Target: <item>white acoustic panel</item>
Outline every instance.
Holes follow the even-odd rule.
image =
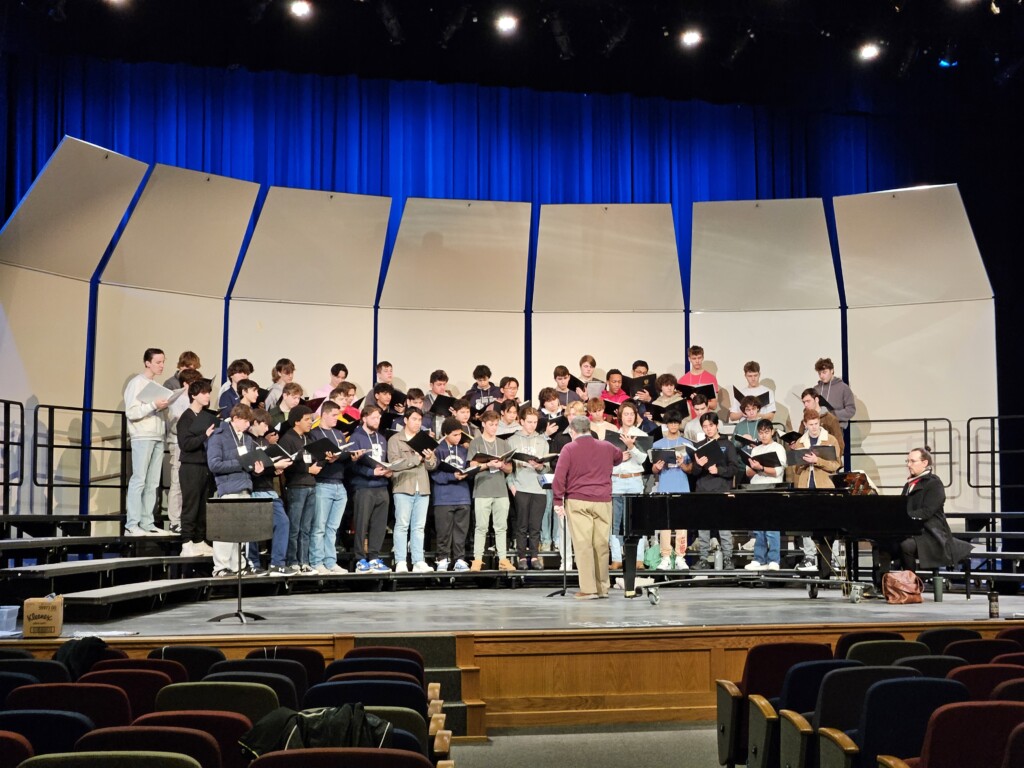
[[[54,152],[0,234],[0,262],[11,264],[82,280],[91,278],[147,170],[146,164],[103,148],[66,136]]]
[[[391,203],[388,197],[272,187],[268,193],[233,290],[232,298],[248,298],[297,303],[372,307],[376,296]]]
[[[503,376],[515,376],[523,387],[524,347],[524,315],[504,312],[468,312],[437,310],[399,310],[381,308],[378,313],[378,359],[393,363],[396,385],[402,388],[417,387],[429,392],[429,376],[432,371],[443,368],[449,376],[449,387],[459,396],[475,384],[471,373],[476,365],[485,363],[492,371],[494,384]],[[520,399],[527,399],[528,395],[520,394]]]
[[[992,298],[993,293],[957,186],[942,186],[900,190],[834,198],[834,204],[847,303],[850,308]]]
[[[695,203],[693,207],[693,232],[691,254],[690,309],[696,311],[738,311],[839,308],[839,298],[824,212],[821,199],[805,199]]]
[[[800,392],[818,382],[813,363],[820,357],[830,357],[837,367],[836,374],[842,377],[840,349],[841,319],[838,309],[796,309],[789,311],[711,312],[693,312],[690,318],[690,342],[705,349],[705,368],[715,374],[726,395],[720,398],[720,416],[724,417],[733,398],[732,387],[744,385],[743,366],[747,361],[756,360],[761,366],[762,383],[774,391],[778,408],[776,421],[798,427],[802,410]]]
[[[224,298],[250,219],[259,187],[255,183],[157,164],[102,276],[102,283],[194,295]]]
[[[554,386],[553,371],[557,365],[564,365],[575,375],[579,375],[579,360],[584,355],[590,354],[597,360],[596,376],[604,380],[608,369],[617,368],[628,376],[636,359],[646,360],[654,374],[671,373],[678,378],[685,371],[685,315],[681,312],[649,312],[593,314],[547,312],[534,314],[532,318],[532,397],[545,387]]]
[[[406,203],[380,301],[380,308],[399,309],[436,309],[524,312],[531,208],[527,203],[409,198]]]
[[[89,283],[8,265],[0,265],[0,394],[0,398],[27,403],[32,402],[77,407],[82,405],[86,349],[86,320],[88,316]]]
[[[642,312],[681,311],[684,307],[675,231],[671,206],[665,204],[574,205],[544,205],[541,210],[538,237],[533,312]]]
[[[851,384],[858,403],[857,419],[867,419],[873,423],[851,425],[853,449],[875,453],[875,457],[857,459],[863,469],[889,485],[905,477],[901,453],[920,445],[925,437],[924,419],[929,419],[928,444],[939,451],[950,451],[949,422],[953,430],[952,459],[944,457],[935,462],[944,480],[953,480],[953,487],[947,490],[947,509],[966,511],[991,508],[987,494],[970,488],[966,482],[967,419],[998,413],[997,395],[994,302],[988,299],[961,302],[861,308],[848,311],[848,350],[851,369],[858,373]],[[969,354],[970,366],[963,367],[963,354]],[[889,425],[880,421],[891,419],[902,420]],[[893,456],[877,456],[888,451]]]
[[[215,376],[220,370],[223,330],[223,300],[108,285],[100,285],[98,300],[94,387],[94,404],[96,408],[119,409],[124,408],[123,391],[129,379],[143,370],[143,354],[147,347],[161,348],[165,354],[166,364],[163,375],[164,379],[173,374],[179,354],[186,350],[194,351],[202,361],[201,371],[208,376]],[[215,387],[221,384],[218,376]]]
[[[247,358],[256,367],[252,376],[263,388],[271,385],[271,370],[279,358],[291,359],[296,367],[295,379],[309,395],[329,383],[331,365],[342,361],[349,369],[349,380],[356,384],[361,397],[372,384],[373,309],[311,305],[305,306],[268,302],[231,300],[229,315],[228,359]]]

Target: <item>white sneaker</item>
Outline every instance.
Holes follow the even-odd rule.
[[[777,571],[781,568],[778,562],[769,562],[767,565],[767,570],[772,571]]]
[[[172,537],[181,535],[173,532],[153,527],[155,528],[146,529],[145,534],[151,536],[167,536]]]
[[[454,571],[466,571],[470,570],[470,566],[466,561],[460,558],[461,559],[457,559],[454,565]]]
[[[750,571],[760,571],[767,570],[768,566],[759,562],[760,561],[753,560],[745,566],[744,569]]]
[[[677,554],[674,559],[675,570],[689,570],[689,566],[686,562],[685,557]]]
[[[662,571],[667,571],[672,569],[672,564],[670,556],[663,556],[655,569]]]
[[[740,546],[740,549],[746,551],[753,551],[755,546],[755,540],[752,536],[747,542]]]
[[[426,573],[434,571],[427,563],[423,561],[419,561],[414,564],[412,570],[415,573]]]
[[[130,537],[140,537],[148,535],[147,532],[142,529],[137,527],[131,528],[126,528],[123,536]]]
[[[332,571],[322,564],[318,564],[314,569],[315,573],[319,575],[329,575]]]
[[[205,556],[212,557],[214,553],[212,547],[204,541],[193,543],[193,554],[197,556]]]
[[[192,542],[188,541],[183,544],[181,549],[180,556],[185,557],[189,557],[194,556],[193,546],[194,547]]]
[[[395,568],[395,573],[409,573],[409,569],[407,563],[403,561],[397,564]]]
[[[345,568],[336,563],[336,564],[329,569],[329,572],[333,574],[346,574],[350,572]]]
[[[435,567],[437,572],[443,572],[448,570],[449,566],[449,561],[446,557],[445,559],[438,560]]]

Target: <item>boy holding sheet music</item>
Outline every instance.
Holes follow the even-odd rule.
[[[432,570],[424,558],[424,530],[430,502],[430,490],[429,470],[436,468],[438,460],[434,452],[437,442],[422,429],[423,413],[420,408],[410,406],[405,409],[405,422],[402,428],[389,438],[387,446],[387,461],[396,467],[391,478],[395,513],[393,540],[396,573],[408,573],[407,553],[411,550],[413,573],[426,573]]]
[[[315,477],[321,472],[321,467],[307,449],[309,442],[309,433],[312,429],[312,412],[307,406],[297,405],[290,412],[290,429],[282,435],[278,444],[288,455],[293,457],[293,463],[284,473],[286,484],[286,506],[289,517],[289,540],[286,560],[290,573],[314,573],[309,561],[309,543],[315,511]]]
[[[479,414],[483,411],[493,402],[499,399],[502,395],[500,388],[490,383],[492,374],[491,369],[486,365],[482,364],[476,366],[473,371],[474,386],[470,388],[466,398],[470,405],[472,414]]]
[[[462,444],[463,433],[461,424],[453,416],[444,419],[440,428],[442,439],[435,452],[437,464],[430,472],[433,481],[434,517],[436,537],[436,571],[441,572],[446,571],[454,560],[454,571],[468,571],[471,566],[464,560],[466,539],[469,527],[471,498],[468,476],[459,469],[468,469],[469,461],[468,449]]]
[[[483,569],[483,556],[489,527],[493,523],[499,570],[516,570],[507,556],[507,529],[509,506],[509,498],[506,477],[513,470],[510,462],[502,457],[509,452],[508,442],[497,436],[499,417],[494,411],[486,411],[481,414],[482,434],[472,439],[469,446],[470,466],[480,466],[484,468],[474,478],[474,509],[475,515],[474,558],[470,568],[475,571]],[[475,460],[480,455],[491,457],[485,460]]]
[[[208,410],[211,396],[211,382],[206,379],[198,379],[189,385],[188,391],[191,404],[178,420],[176,437],[180,451],[180,481],[182,493],[182,510],[181,517],[182,535],[187,543],[193,543],[187,549],[192,550],[195,544],[203,542],[206,537],[206,501],[213,493],[213,480],[207,459],[207,441],[215,430],[218,420],[215,414]],[[201,551],[191,554],[205,554]]]
[[[785,449],[775,439],[774,427],[770,419],[765,418],[758,421],[757,426],[758,444],[752,448],[741,452],[747,465],[744,471],[750,485],[754,487],[779,484],[783,481],[786,461]],[[755,540],[753,560],[745,566],[745,570],[778,570],[780,566],[780,532],[757,530],[752,532]]]
[[[746,381],[746,387],[733,387],[733,401],[730,407],[729,422],[737,422],[744,418],[742,404],[745,397],[753,397],[758,405],[760,417],[771,421],[775,418],[776,408],[773,392],[760,383],[760,364],[755,361],[748,361],[743,368]]]
[[[365,405],[361,412],[361,426],[354,431],[352,438],[356,449],[364,452],[358,461],[352,462],[349,478],[354,497],[355,552],[358,559],[355,569],[357,573],[383,573],[391,571],[380,557],[386,529],[389,501],[388,485],[393,473],[387,467],[387,440],[379,431],[382,413],[381,408],[375,405]]]
[[[712,388],[705,395],[708,399],[709,411],[713,412],[717,411],[718,405],[717,394],[719,386],[715,375],[704,369],[704,349],[697,345],[692,345],[688,351],[689,371],[678,380],[679,385],[696,389],[709,386]],[[687,390],[683,390],[684,398],[689,401],[690,414],[691,418],[696,418],[692,403],[692,395],[687,394]]]
[[[508,440],[509,449],[516,451],[513,457],[514,470],[508,481],[516,511],[516,544],[519,569],[543,570],[543,560],[538,556],[541,525],[544,514],[547,496],[540,483],[540,474],[550,472],[550,465],[543,460],[548,452],[548,442],[545,436],[537,433],[538,413],[533,407],[524,407],[520,419],[521,430],[511,436]]]
[[[617,432],[609,430],[605,438],[614,445],[628,453],[628,459],[613,467],[611,478],[612,502],[612,517],[609,544],[613,570],[622,569],[622,537],[625,513],[625,494],[642,494],[644,489],[644,465],[647,455],[638,442],[645,441],[649,446],[653,440],[639,427],[640,416],[636,405],[633,401],[627,400],[622,402],[618,410],[620,425]],[[608,384],[612,382],[612,372],[608,373]]]
[[[586,395],[581,396],[578,391],[569,388],[569,383],[572,377],[567,367],[563,365],[557,365],[553,372],[553,377],[556,385],[555,390],[559,399],[559,403],[563,408],[573,401],[581,401],[586,399]]]
[[[315,476],[314,512],[309,541],[309,566],[320,575],[347,573],[346,569],[337,563],[337,534],[348,500],[348,495],[344,482],[346,465],[362,455],[359,451],[350,452],[345,448],[349,438],[337,428],[340,405],[328,399],[322,404],[319,425],[310,432],[310,438],[317,441],[326,440],[329,445],[321,465],[321,471]]]
[[[690,472],[698,492],[726,492],[732,488],[734,478],[738,471],[739,458],[732,441],[719,434],[719,419],[716,413],[709,412],[700,416],[700,423],[706,439],[703,443],[697,444]],[[723,570],[732,570],[733,539],[732,530],[720,529],[719,534],[723,557]],[[713,567],[710,558],[710,530],[698,530],[698,542],[700,554],[700,568],[708,569]]]
[[[811,409],[804,409],[803,420],[806,431],[796,442],[793,450],[787,451],[787,461],[792,467],[795,488],[833,488],[834,484],[829,476],[841,467],[841,453],[837,441],[821,426],[819,413]],[[815,546],[812,537],[806,536],[802,538],[803,559],[796,569],[809,572],[817,570]]]
[[[252,497],[271,499],[273,506],[273,531],[271,543],[270,562],[268,570],[270,576],[287,576],[287,550],[289,538],[289,520],[282,500],[275,489],[274,480],[293,464],[293,460],[283,456],[275,461],[271,455],[272,462],[270,466],[262,465],[262,472],[255,465],[252,480]],[[253,409],[252,420],[248,431],[255,448],[267,452],[271,447],[268,436],[278,434],[271,431],[270,415],[265,409]],[[249,557],[251,562],[258,562],[258,543],[255,554],[251,543]]]
[[[680,430],[682,419],[682,412],[674,407],[666,411],[663,437],[653,444],[652,463],[652,471],[657,478],[656,493],[689,493],[690,486],[687,474],[691,466],[691,458],[685,447],[692,448],[693,444],[683,436]],[[685,559],[687,544],[687,530],[676,530],[675,563],[673,563],[672,530],[664,530],[659,532],[661,559],[658,566],[658,570],[668,570],[674,565],[676,569],[688,569]]]

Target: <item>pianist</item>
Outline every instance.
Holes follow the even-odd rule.
[[[945,491],[942,481],[933,471],[933,456],[927,448],[915,448],[908,453],[906,463],[909,475],[901,493],[907,500],[907,510],[910,517],[924,522],[922,534],[901,540],[878,540],[875,546],[875,586],[880,589],[883,575],[891,570],[894,558],[905,569],[915,570],[918,560],[922,569],[929,570],[955,564],[970,554],[971,548],[969,544],[954,538],[944,514]]]

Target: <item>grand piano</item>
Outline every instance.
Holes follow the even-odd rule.
[[[638,541],[643,536],[651,536],[656,530],[677,529],[776,530],[784,533],[809,535],[844,540],[852,579],[857,579],[855,545],[858,540],[885,538],[904,538],[922,532],[922,522],[908,516],[906,498],[895,495],[855,495],[843,490],[823,489],[759,489],[714,493],[625,495],[623,574],[626,597],[635,597],[636,558]]]

